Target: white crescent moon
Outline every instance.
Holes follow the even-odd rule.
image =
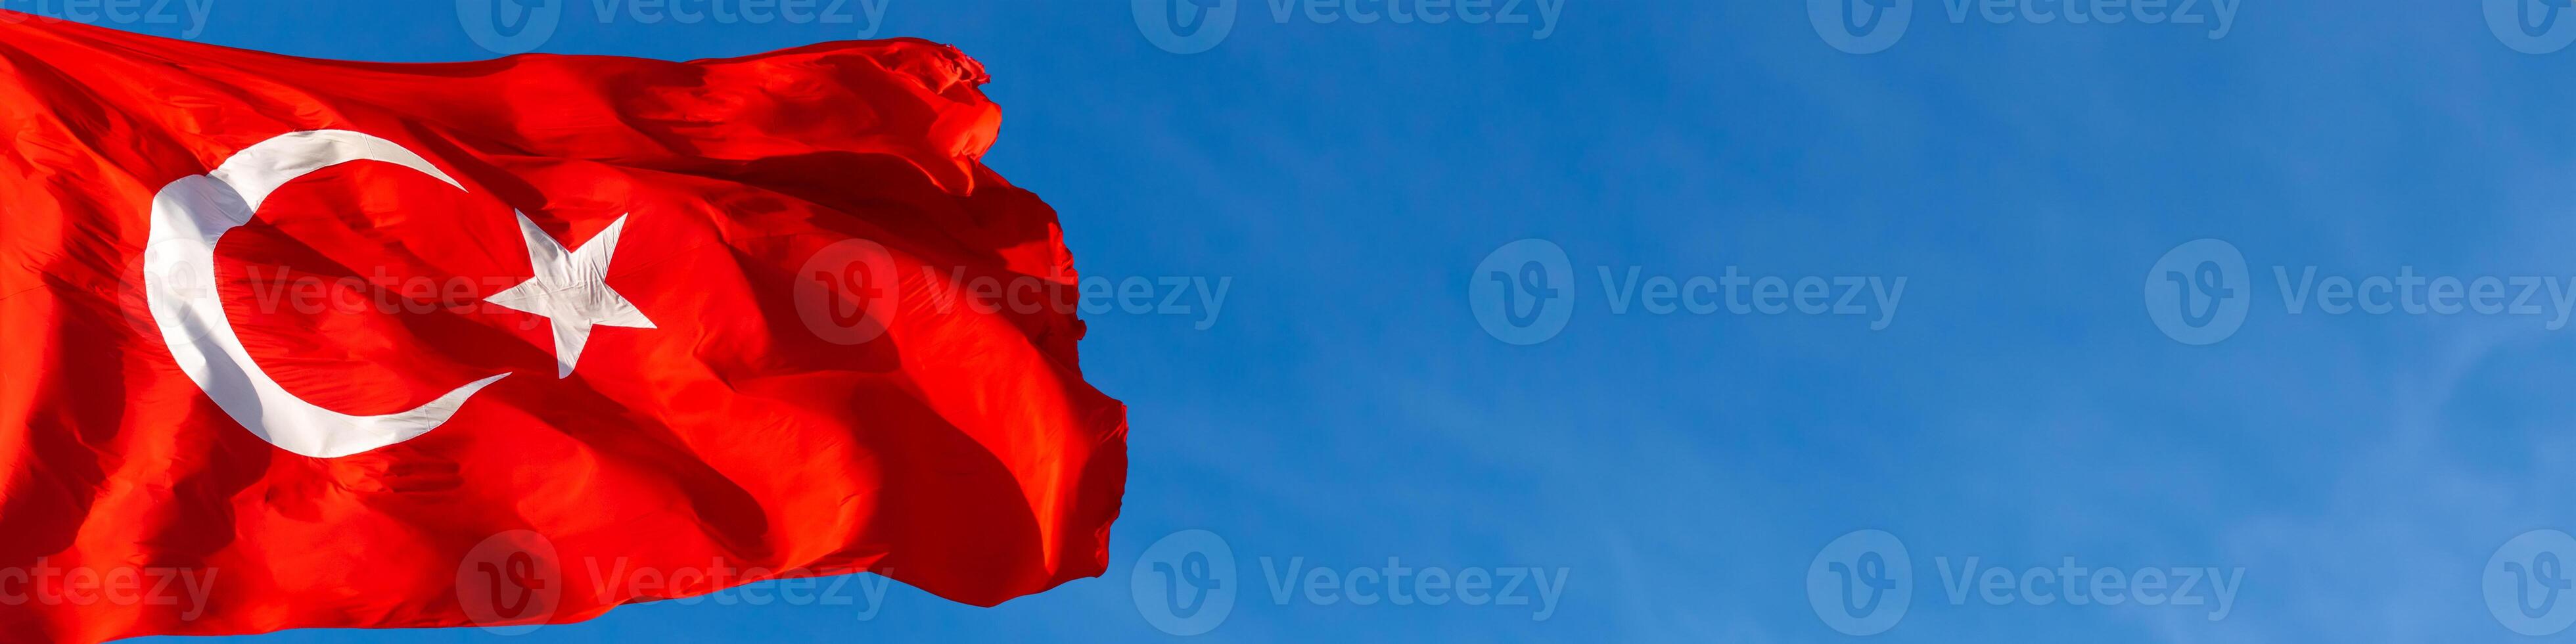
[[[405,166],[463,190],[462,185],[413,152],[384,139],[351,131],[317,130],[284,134],[244,149],[207,174],[178,179],[161,190],[154,199],[144,269],[144,288],[153,320],[181,369],[232,418],[257,436],[280,448],[309,457],[333,458],[361,453],[414,438],[444,424],[477,391],[510,374],[496,375],[461,386],[417,408],[392,414],[365,416],[340,413],[309,403],[288,391],[260,369],[240,341],[212,284],[214,248],[225,233],[250,221],[262,202],[278,187],[312,172],[351,161],[370,160]]]

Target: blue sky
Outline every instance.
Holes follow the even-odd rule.
[[[867,34],[947,41],[986,62],[1007,119],[989,163],[1058,208],[1084,274],[1229,283],[1219,312],[1092,314],[1084,365],[1093,382],[1132,407],[1132,470],[1110,574],[984,610],[898,586],[873,602],[850,583],[851,605],[640,604],[593,622],[506,636],[476,630],[283,633],[242,642],[617,642],[721,638],[897,641],[1162,640],[1150,556],[1211,549],[1196,535],[1149,554],[1168,534],[1206,529],[1236,564],[1213,572],[1237,594],[1205,640],[2394,642],[2507,640],[2532,623],[2494,617],[2486,584],[2506,543],[2536,529],[2576,530],[2571,339],[2547,303],[2576,276],[2570,256],[2576,48],[2499,32],[2477,3],[2196,1],[2201,24],[2072,22],[2059,0],[1954,15],[1947,0],[1911,0],[1902,34],[1873,54],[1811,21],[1809,2],[1517,2],[1529,24],[1317,21],[1318,0],[1234,0],[1231,28],[1175,54],[1128,2],[849,0],[846,22],[646,23],[622,0],[559,0],[565,17],[536,50],[678,59],[736,55]],[[203,20],[102,19],[121,28],[305,56],[396,61],[487,59],[452,3],[217,0]],[[1557,597],[1524,605],[1324,604],[1299,580],[1281,594],[1266,576],[1295,562],[1348,585],[1393,557],[1410,569],[1538,571],[1563,582]],[[1902,297],[1858,314],[1653,312],[1622,284],[1651,276],[1903,281]],[[2237,575],[2223,603],[2201,582],[2202,605],[2073,605],[2014,590],[1998,606],[1948,578],[1999,567],[2017,583],[2070,557],[2086,568]],[[1843,536],[1869,529],[1902,543],[1911,603],[1885,632],[1855,641],[1811,591]],[[2406,275],[2538,284],[2538,313],[2327,313],[2323,281]],[[1488,332],[1470,284],[1536,293],[1507,244],[1527,238],[1563,252],[1559,330]],[[2166,268],[2194,280],[2216,246],[2243,257],[2183,295],[2232,292],[2242,327],[2202,346],[2159,324],[2153,299]],[[94,12],[68,0],[0,0],[0,8]]]

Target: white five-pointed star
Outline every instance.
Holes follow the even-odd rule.
[[[516,213],[535,277],[485,299],[492,304],[545,317],[550,319],[560,379],[570,376],[594,326],[603,325],[636,328],[657,328],[631,302],[604,283],[626,216],[622,216],[581,247],[569,252],[522,213]]]

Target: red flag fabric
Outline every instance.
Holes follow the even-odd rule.
[[[686,62],[540,54],[452,65],[311,61],[4,14],[0,24],[0,338],[0,631],[13,640],[86,642],[150,634],[243,634],[304,627],[500,626],[587,620],[625,602],[700,595],[760,579],[876,571],[952,600],[987,606],[1101,572],[1125,476],[1125,407],[1084,382],[1075,355],[1083,325],[1062,302],[1076,282],[1053,210],[980,163],[1000,124],[979,64],[949,47],[917,40],[831,43],[742,58]]]

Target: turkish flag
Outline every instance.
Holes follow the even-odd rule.
[[[168,40],[0,12],[0,627],[8,640],[88,642],[149,634],[243,634],[304,627],[506,626],[581,621],[628,602],[700,595],[763,579],[878,572],[955,601],[987,606],[1101,572],[1125,479],[1125,408],[1081,379],[1072,263],[1052,209],[980,163],[1000,124],[979,64],[949,47],[917,40],[831,43],[742,58],[686,62],[540,54],[452,65],[317,61]]]

